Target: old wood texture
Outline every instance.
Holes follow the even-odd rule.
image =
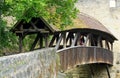
[[[75,67],[78,65],[86,64],[97,63],[104,63],[109,65],[113,65],[113,53],[109,50],[102,48],[94,46],[90,47],[83,47],[79,46],[75,46],[70,48],[59,50],[57,51],[60,56],[61,69],[62,68],[64,70],[66,70],[70,68]]]

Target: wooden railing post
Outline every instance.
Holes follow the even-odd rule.
[[[22,34],[19,34],[19,52],[22,52],[22,48],[23,50],[22,45],[23,47],[22,42],[23,38]]]

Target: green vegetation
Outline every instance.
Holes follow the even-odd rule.
[[[55,26],[57,26],[62,29],[66,28],[64,27],[71,24],[72,24],[72,19],[74,19],[75,18],[78,11],[74,6],[74,5],[77,0],[0,0],[0,52],[4,52],[3,51],[4,48],[6,51],[7,47],[9,51],[11,48],[12,50],[17,48],[17,47],[15,48],[16,44],[17,46],[16,40],[17,42],[17,38],[14,35],[10,33],[8,27],[7,29],[7,24],[5,22],[4,23],[2,18],[7,16],[11,16],[15,17],[16,21],[20,20],[21,19],[25,19],[27,22],[31,20],[32,17],[40,17],[40,16],[44,17],[47,21],[51,23]],[[28,41],[30,41],[29,39]]]

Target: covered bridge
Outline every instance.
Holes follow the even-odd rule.
[[[37,34],[37,35],[34,41],[30,50],[34,50],[37,43],[38,41],[39,43],[40,48],[53,47],[57,50],[57,52],[60,56],[60,58],[61,68],[65,71],[70,68],[76,67],[77,65],[88,64],[93,64],[100,63],[105,64],[105,65],[107,69],[108,77],[110,78],[110,74],[107,66],[106,65],[113,65],[113,52],[112,54],[113,48],[113,44],[115,40],[117,40],[107,28],[105,28],[105,26],[95,19],[83,13],[79,13],[77,18],[73,20],[74,24],[73,26],[68,26],[63,30],[62,31],[59,29],[52,26],[42,18],[32,18],[30,22],[24,22],[24,20],[21,20],[16,23],[14,27],[11,31],[15,33],[18,37],[19,35],[19,51],[22,52],[22,41],[26,35]],[[48,39],[49,35],[51,38]],[[44,46],[43,44],[44,41]]]

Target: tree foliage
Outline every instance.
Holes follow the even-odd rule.
[[[72,19],[76,17],[76,13],[79,11],[75,8],[74,4],[75,6],[75,2],[78,0],[5,0],[5,5],[6,7],[4,9],[4,14],[8,15],[12,15],[12,16],[16,17],[17,20],[22,19],[26,19],[24,20],[28,21],[33,17],[39,17],[41,16],[45,18],[51,23],[52,23],[56,26],[61,26],[59,27],[64,28],[64,26],[70,25],[72,23]]]

